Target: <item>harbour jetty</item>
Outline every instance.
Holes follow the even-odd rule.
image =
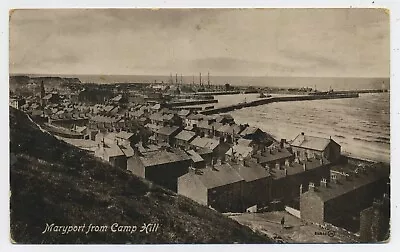
[[[304,95],[288,96],[270,97],[249,102],[243,102],[227,106],[211,109],[205,110],[201,112],[201,114],[208,115],[222,113],[230,112],[231,111],[248,107],[253,107],[267,104],[277,102],[299,101],[312,100],[336,99],[351,98],[355,98],[359,97],[359,93],[329,93],[327,94],[314,94]]]
[[[208,91],[210,92],[205,91],[203,92],[198,92],[189,94],[195,96],[212,95],[229,95],[240,94],[240,91]]]
[[[204,100],[194,100],[182,101],[178,101],[170,102],[165,104],[165,107],[169,108],[178,107],[187,106],[196,105],[209,104],[218,103],[218,100],[214,99],[206,99]]]

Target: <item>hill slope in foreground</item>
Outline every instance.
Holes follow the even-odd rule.
[[[21,112],[10,108],[10,185],[11,189],[10,206],[11,239],[17,243],[235,243],[267,243],[271,240],[208,208],[137,177],[126,171],[113,167],[83,151],[58,140],[49,134],[44,133]],[[56,225],[85,225],[84,232],[72,232],[65,234],[58,232],[44,232],[47,223]],[[122,232],[111,232],[111,226],[114,222],[120,225],[138,225],[138,230],[132,233]],[[139,232],[143,223],[159,223],[158,230],[152,233]],[[109,226],[107,231],[86,233],[89,224]]]

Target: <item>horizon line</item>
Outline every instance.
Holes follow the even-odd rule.
[[[36,75],[42,77],[48,77],[71,76],[152,76],[167,77],[171,74],[70,74],[72,73],[66,74],[44,73],[9,73],[9,76],[23,76]],[[256,77],[254,78],[261,77],[273,77],[296,78],[367,78],[371,79],[372,78],[385,78],[390,79],[390,76],[294,76],[272,75],[211,75],[210,73],[210,77],[214,76],[215,77]],[[182,74],[182,76],[192,77],[194,76],[198,76],[200,72],[195,75],[186,75]],[[172,74],[173,76],[176,74]],[[208,76],[203,76],[206,77]]]

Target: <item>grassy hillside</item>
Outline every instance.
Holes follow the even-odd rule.
[[[218,213],[192,201],[137,177],[126,171],[112,167],[85,152],[60,141],[49,135],[40,131],[22,112],[10,108],[10,149],[11,153],[10,182],[11,189],[10,208],[11,238],[18,243],[235,243],[267,243],[271,241],[265,236],[258,234]],[[140,226],[144,223],[160,223],[157,232],[147,234],[138,232],[130,233],[105,231],[107,232],[72,232],[64,235],[58,232],[42,233],[47,223],[58,225],[105,225],[109,227],[114,223],[121,225],[136,225]]]

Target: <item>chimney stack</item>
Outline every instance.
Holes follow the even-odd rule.
[[[360,167],[358,168],[360,172],[361,173],[366,174],[366,168],[364,167]]]
[[[101,143],[102,147],[103,147],[107,146],[105,144],[104,135],[103,135]]]
[[[303,185],[301,183],[299,188],[300,192],[300,196],[303,192]]]
[[[281,149],[285,148],[284,147],[284,145],[286,141],[286,139],[281,139],[280,146]]]
[[[307,169],[305,161],[303,164],[303,170],[306,171]]]
[[[380,209],[383,204],[384,203],[380,200],[375,198],[373,200],[373,204],[372,204],[374,209],[376,210]]]
[[[288,159],[285,159],[285,165],[286,167],[290,166],[290,163]]]
[[[335,184],[337,183],[337,178],[336,174],[331,174],[331,182]]]
[[[326,189],[327,185],[327,180],[324,178],[322,178],[321,181],[321,187],[325,187]]]
[[[313,182],[309,182],[309,191],[314,192],[315,190],[315,186]]]
[[[262,157],[263,156],[267,156],[267,150],[266,149],[262,149],[261,152]]]
[[[266,165],[265,163],[265,170],[268,172],[270,172],[270,168],[267,163]]]

